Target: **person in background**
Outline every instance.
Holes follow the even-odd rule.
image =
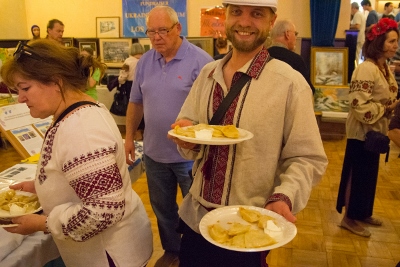
[[[143,47],[140,43],[134,43],[131,47],[130,56],[123,63],[129,66],[129,72],[127,77],[125,86],[126,86],[128,96],[130,95],[132,84],[135,76],[137,63],[141,57],[145,52],[144,48]],[[134,140],[143,140],[143,135],[145,126],[144,119],[145,118],[142,118],[139,125],[135,135]],[[119,79],[120,82],[123,79]]]
[[[49,21],[47,27],[47,36],[46,38],[53,40],[54,40],[60,44],[62,44],[62,39],[64,31],[64,25],[60,20],[56,19],[53,19]]]
[[[222,37],[219,37],[216,39],[215,46],[217,49],[218,53],[215,57],[214,55],[214,60],[217,60],[223,58],[228,52],[228,44],[227,39]]]
[[[351,2],[351,14],[353,15],[353,19],[351,21],[350,25],[350,29],[357,30],[358,30],[357,41],[355,59],[356,65],[355,63],[356,68],[360,62],[361,56],[362,47],[364,43],[365,39],[365,32],[366,20],[364,14],[359,10],[359,6],[357,2],[353,2],[352,4]]]
[[[363,0],[362,2],[361,0],[361,5],[364,11],[368,11],[369,12],[367,17],[366,22],[365,30],[368,31],[372,26],[373,25],[377,23],[379,19],[377,11],[372,9],[371,2],[368,0]]]
[[[157,261],[155,266],[177,266],[180,248],[181,236],[176,230],[179,221],[178,212],[178,207],[176,199],[178,184],[184,197],[188,193],[192,181],[188,173],[192,166],[193,162],[182,158],[178,152],[175,145],[167,139],[167,132],[178,114],[180,109],[200,71],[205,64],[213,60],[205,51],[187,41],[187,39],[180,35],[182,28],[175,10],[167,6],[157,6],[150,11],[146,19],[147,35],[150,39],[153,48],[145,53],[139,60],[134,81],[132,86],[126,121],[126,136],[125,147],[127,164],[132,164],[135,159],[134,135],[144,114],[145,127],[144,136],[144,158],[151,205],[157,218],[157,222],[162,246],[165,252],[163,256]]]
[[[81,55],[82,55],[89,58],[89,60],[93,60],[93,66],[94,67],[90,68],[90,73],[87,84],[87,89],[85,93],[90,96],[95,100],[98,100],[96,86],[103,76],[107,67],[103,62],[99,64],[97,60],[94,60],[94,50],[90,47],[83,47],[81,51]]]
[[[269,54],[274,58],[278,59],[287,63],[294,69],[301,73],[308,83],[314,95],[315,89],[310,80],[310,74],[308,69],[302,57],[295,52],[297,32],[295,26],[291,21],[287,20],[280,20],[282,21],[277,21],[271,31],[271,39],[272,43],[268,50]]]
[[[123,64],[119,73],[118,80],[120,86],[126,83],[129,72],[129,65],[125,64]]]
[[[384,11],[381,17],[382,18],[387,18],[395,20],[395,17],[393,11],[394,7],[392,2],[386,2],[384,6]]]
[[[253,138],[234,145],[200,145],[169,136],[177,145],[181,155],[188,159],[195,160],[192,172],[194,177],[193,183],[180,208],[182,240],[180,258],[180,267],[217,266],[266,266],[266,256],[269,251],[257,252],[239,252],[221,248],[210,243],[200,233],[199,224],[201,220],[209,211],[221,207],[235,205],[248,205],[271,210],[281,215],[291,222],[296,222],[295,214],[305,208],[313,186],[321,179],[327,165],[327,160],[316,121],[312,103],[312,93],[308,84],[301,74],[285,63],[270,56],[264,44],[268,35],[276,20],[277,0],[223,0],[222,4],[226,7],[226,15],[225,28],[228,40],[232,43],[233,49],[222,59],[208,64],[202,69],[171,128],[209,122],[226,95],[243,75],[247,75],[250,79],[243,87],[221,120],[221,125],[234,125],[239,128],[247,130],[254,134]]]
[[[89,75],[89,69],[94,67],[95,59],[82,56],[77,48],[61,46],[47,39],[37,39],[26,45],[20,43],[14,55],[14,60],[7,61],[3,66],[0,73],[5,83],[18,92],[18,101],[29,106],[31,117],[44,119],[52,115],[54,120],[45,136],[38,166],[38,171],[35,180],[11,185],[12,189],[36,193],[43,209],[43,214],[31,214],[13,218],[12,222],[18,226],[5,229],[9,232],[26,235],[39,231],[51,234],[66,266],[145,266],[152,254],[152,235],[150,222],[142,202],[138,195],[133,191],[123,149],[123,141],[118,128],[108,110],[103,104],[94,102],[92,98],[84,93]]]
[[[40,37],[40,27],[37,25],[32,25],[31,30],[31,34],[32,32],[33,39],[39,39]]]
[[[372,216],[375,193],[378,176],[380,154],[366,150],[364,146],[366,133],[370,131],[377,131],[386,135],[390,117],[398,101],[396,99],[398,87],[393,75],[388,66],[387,60],[393,57],[398,47],[399,32],[395,21],[384,17],[366,33],[366,39],[363,49],[363,53],[366,60],[355,69],[352,76],[349,95],[350,107],[346,123],[346,129],[347,141],[336,208],[340,214],[345,206],[345,213],[340,225],[355,234],[366,237],[372,235],[368,229],[360,225],[357,221],[377,226],[382,225],[382,220]]]
[[[399,148],[400,146],[400,105],[397,105],[394,112],[394,116],[391,118],[389,126],[388,136],[392,142],[393,141]]]

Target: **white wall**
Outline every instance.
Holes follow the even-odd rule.
[[[0,0],[0,39],[27,39],[31,38],[30,27],[36,23],[41,29],[41,36],[45,38],[47,22],[51,19],[56,18],[62,21],[65,25],[64,37],[87,38],[96,37],[96,17],[104,17],[117,16],[122,17],[122,0],[16,0]],[[291,19],[296,25],[300,37],[311,38],[310,13],[309,0],[278,0],[278,19]],[[187,8],[189,36],[200,36],[200,8],[221,5],[222,0],[187,0]],[[348,0],[341,0],[341,8],[338,27],[336,35],[337,38],[345,38],[345,29],[348,29],[350,21],[350,5]]]

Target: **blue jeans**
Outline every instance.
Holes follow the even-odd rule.
[[[193,162],[169,163],[162,163],[154,161],[148,156],[144,155],[144,160],[147,178],[150,200],[151,205],[156,216],[162,246],[165,251],[175,253],[179,253],[180,250],[181,234],[176,232],[179,223],[178,206],[176,201],[177,189],[177,184],[179,184],[183,197],[187,194],[191,185],[192,181],[188,173],[192,168]]]

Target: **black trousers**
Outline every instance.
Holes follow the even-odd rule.
[[[182,233],[181,246],[179,258],[180,262],[180,267],[233,267],[231,266],[240,267],[264,267],[268,266],[266,263],[266,257],[270,251],[256,252],[240,252],[223,249],[210,243],[199,234],[195,232],[180,219],[180,225],[178,231]]]

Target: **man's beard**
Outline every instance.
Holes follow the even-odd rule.
[[[234,48],[240,52],[251,52],[255,50],[259,47],[264,44],[267,39],[269,33],[266,31],[262,32],[254,41],[255,42],[241,41],[236,39],[235,36],[235,31],[242,31],[240,30],[233,30],[232,28],[226,30],[227,39],[231,42]],[[258,34],[261,32],[257,31],[253,34]]]

